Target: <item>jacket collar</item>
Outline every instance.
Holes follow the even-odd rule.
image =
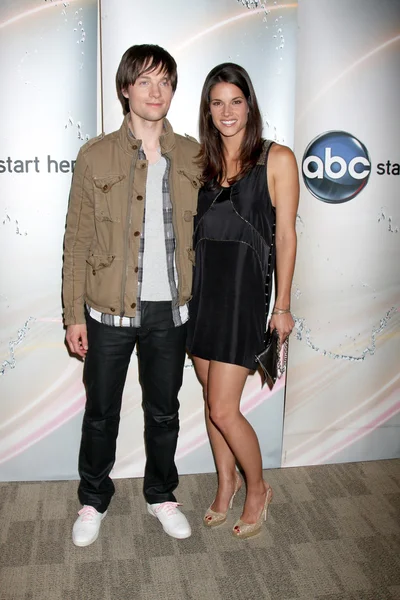
[[[130,154],[136,153],[142,144],[142,140],[135,138],[132,134],[129,128],[130,115],[128,113],[125,117],[123,122],[119,131],[119,140],[123,149]],[[171,125],[168,120],[164,117],[164,129],[163,134],[159,137],[160,142],[161,152],[163,154],[168,154],[175,146],[175,136]]]

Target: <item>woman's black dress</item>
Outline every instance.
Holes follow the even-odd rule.
[[[263,350],[266,325],[266,292],[268,303],[271,289],[272,272],[274,265],[274,247],[275,213],[268,190],[266,170],[267,159],[271,142],[265,142],[263,151],[257,164],[246,176],[228,188],[219,187],[212,189],[204,187],[200,190],[194,235],[195,264],[193,282],[193,296],[189,306],[188,349],[191,354],[201,358],[239,365],[252,369],[256,368],[255,355]]]

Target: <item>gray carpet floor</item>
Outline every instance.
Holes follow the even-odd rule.
[[[178,541],[167,536],[156,519],[147,514],[141,491],[142,479],[116,480],[116,495],[103,522],[99,539],[89,547],[77,548],[71,542],[71,528],[79,506],[76,495],[76,482],[0,483],[0,600],[314,600],[400,600],[400,460],[383,461],[270,470],[264,473],[275,492],[267,523],[260,535],[248,540],[237,540],[231,534],[231,526],[240,515],[245,491],[239,493],[226,524],[214,530],[206,529],[201,522],[201,517],[211,502],[215,491],[216,476],[212,474],[182,476],[177,494],[194,532],[190,539]]]

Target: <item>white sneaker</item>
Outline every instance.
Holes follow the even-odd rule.
[[[92,544],[98,537],[102,519],[106,516],[107,511],[100,513],[93,507],[85,504],[82,509],[78,512],[79,516],[75,522],[73,527],[72,536],[73,543],[77,546],[82,547]]]
[[[163,503],[147,504],[148,513],[156,517],[161,523],[165,532],[172,537],[178,539],[184,539],[191,536],[191,528],[185,516],[177,507],[182,505],[175,502],[165,502]]]

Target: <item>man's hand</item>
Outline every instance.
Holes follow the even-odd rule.
[[[83,358],[84,358],[86,354],[88,349],[87,334],[87,328],[85,324],[67,325],[66,340],[71,353],[76,354]]]

